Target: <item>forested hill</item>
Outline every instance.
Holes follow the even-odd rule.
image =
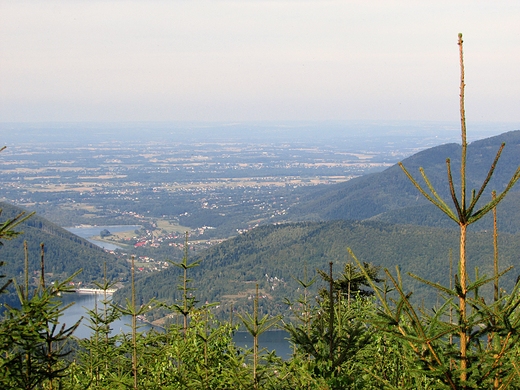
[[[190,253],[190,261],[200,261],[200,266],[189,269],[188,278],[192,280],[193,294],[202,302],[221,302],[220,310],[228,310],[231,304],[240,311],[247,305],[257,283],[259,283],[262,295],[268,297],[261,305],[265,312],[277,313],[285,311],[284,298],[295,300],[302,292],[294,278],[303,279],[306,268],[310,279],[317,269],[327,270],[329,262],[334,262],[335,272],[339,273],[345,263],[352,261],[347,252],[347,247],[351,248],[359,259],[395,271],[395,266],[399,266],[404,272],[411,272],[434,281],[449,284],[449,253],[451,248],[453,260],[458,258],[458,237],[452,230],[404,225],[393,225],[377,222],[332,221],[328,222],[308,222],[263,226],[229,240],[196,256]],[[145,277],[137,282],[137,292],[142,303],[153,297],[168,301],[181,300],[181,295],[177,288],[179,284],[180,268],[172,267],[164,271]],[[492,275],[493,247],[491,233],[469,233],[469,263],[471,271],[478,266],[480,275]],[[500,239],[500,268],[519,264],[520,235],[501,234]],[[414,291],[414,297],[428,305],[434,305],[437,297],[430,289],[405,275],[407,291]],[[509,289],[520,271],[515,269],[504,276],[503,287]],[[118,300],[130,291],[126,288],[119,292]],[[324,283],[319,282],[313,287],[313,291]]]
[[[13,230],[24,233],[10,240],[3,240],[3,244],[0,248],[0,259],[7,264],[0,271],[8,276],[19,276],[23,274],[24,268],[24,255],[23,242],[27,240],[29,252],[29,266],[31,271],[40,270],[40,244],[44,242],[46,272],[51,273],[54,278],[63,280],[63,278],[69,276],[78,270],[83,268],[83,272],[74,280],[88,282],[103,279],[104,262],[107,264],[108,277],[115,282],[121,278],[127,278],[128,272],[128,267],[126,263],[117,259],[100,248],[39,216],[34,215]],[[0,201],[0,208],[2,212],[0,216],[2,223],[18,215],[25,210]]]
[[[297,205],[289,210],[288,215],[289,220],[377,219],[391,223],[408,223],[447,227],[453,224],[434,207],[425,207],[428,203],[412,184],[397,164],[382,172],[364,176],[339,184],[322,188],[306,194]],[[471,189],[479,189],[487,174],[501,144],[506,144],[487,191],[481,199],[488,202],[492,190],[502,191],[520,163],[520,130],[473,142],[468,146],[467,159],[467,182],[468,194]],[[404,166],[420,183],[424,183],[419,172],[419,167],[423,167],[429,179],[440,195],[450,204],[450,199],[446,168],[446,159],[451,158],[452,173],[456,184],[460,182],[460,144],[446,144],[419,152],[403,161]],[[506,200],[498,209],[503,231],[520,232],[520,210],[517,206],[520,199],[520,185],[516,185]],[[476,225],[481,229],[490,229],[489,218]]]

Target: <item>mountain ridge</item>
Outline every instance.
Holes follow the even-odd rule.
[[[321,220],[348,219],[361,220],[379,218],[387,222],[403,223],[403,218],[397,220],[385,214],[400,210],[406,214],[405,210],[429,204],[413,185],[399,166],[396,164],[383,171],[366,175],[309,192],[301,198],[299,204],[288,210],[286,219],[295,221],[310,220]],[[519,164],[520,148],[520,129],[473,142],[468,145],[467,162],[467,189],[479,188],[485,178],[498,150],[504,141],[506,144],[494,174],[483,197],[483,201],[490,198],[491,189],[503,190]],[[452,172],[457,191],[460,178],[460,144],[450,143],[423,150],[403,160],[403,165],[413,177],[423,184],[418,168],[423,167],[430,181],[440,195],[450,204],[451,200],[447,182],[446,159],[450,158]],[[508,232],[520,232],[520,221],[508,230]],[[520,192],[520,188],[516,185],[510,192]],[[445,223],[439,225],[437,221],[433,226],[447,227]],[[483,229],[488,229],[488,224],[480,224]],[[502,217],[507,218],[508,212],[504,212]],[[509,220],[508,225],[514,225]]]

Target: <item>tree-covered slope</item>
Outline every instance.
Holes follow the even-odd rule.
[[[24,255],[23,242],[27,241],[29,253],[29,267],[32,272],[40,269],[40,244],[44,243],[45,253],[44,257],[46,272],[51,273],[53,278],[65,278],[80,269],[84,271],[74,280],[88,282],[103,279],[104,264],[107,263],[107,274],[110,279],[116,281],[122,278],[127,278],[128,272],[128,267],[126,263],[116,259],[116,257],[107,253],[102,249],[54,224],[34,214],[29,219],[18,226],[15,230],[24,233],[10,240],[5,240],[0,248],[0,259],[7,264],[2,268],[2,272],[11,277],[24,275]],[[3,222],[14,217],[25,210],[0,201],[1,214],[0,219]]]
[[[411,272],[434,281],[449,284],[449,254],[451,249],[453,260],[458,258],[458,236],[453,230],[407,225],[393,225],[377,222],[332,221],[328,222],[308,222],[263,226],[229,240],[198,255],[191,255],[190,261],[200,261],[200,266],[190,269],[188,276],[196,289],[195,296],[202,302],[221,302],[221,309],[228,310],[231,304],[239,308],[247,302],[258,282],[265,299],[262,303],[264,311],[274,313],[282,312],[287,307],[282,303],[285,298],[296,299],[302,292],[294,278],[304,279],[305,268],[311,278],[317,269],[328,270],[328,262],[334,262],[335,272],[340,272],[345,263],[351,261],[347,252],[347,247],[351,248],[360,260],[394,270],[397,265],[405,272]],[[178,290],[180,270],[172,267],[166,270],[139,280],[137,284],[137,291],[143,302],[152,297],[170,301],[182,298]],[[471,269],[478,266],[480,275],[492,275],[493,246],[491,233],[475,232],[469,235],[469,262]],[[518,235],[500,234],[501,269],[519,263],[520,240]],[[406,283],[409,291],[414,291],[414,298],[428,305],[434,305],[437,298],[430,289],[407,276]],[[504,277],[503,287],[510,288],[518,273],[515,269]],[[127,289],[120,292],[119,298],[128,293]],[[317,282],[312,291],[323,284]]]
[[[288,218],[292,220],[304,220],[363,219],[376,218],[392,223],[417,223],[435,226],[446,226],[446,221],[439,212],[428,213],[423,220],[421,216],[427,202],[418,192],[397,164],[382,172],[364,176],[346,182],[316,190],[303,197],[298,205],[289,210]],[[473,142],[468,146],[467,169],[467,188],[478,190],[485,178],[501,144],[506,143],[495,172],[482,201],[490,200],[490,190],[502,191],[520,163],[520,131],[513,131],[493,137]],[[424,150],[402,161],[406,168],[418,181],[423,182],[418,168],[423,167],[428,177],[441,196],[449,203],[450,198],[446,170],[446,159],[450,158],[455,184],[460,182],[460,146],[456,144],[447,144]],[[510,216],[504,225],[503,231],[520,232],[520,219],[513,217],[518,214],[515,200],[503,203],[499,210],[504,218]],[[483,229],[489,228],[489,224],[484,223],[479,225]],[[520,187],[515,186],[513,192],[520,191]]]

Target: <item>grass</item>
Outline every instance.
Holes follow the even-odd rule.
[[[192,229],[191,228],[174,223],[170,222],[169,220],[163,219],[157,219],[156,222],[157,228],[161,230],[164,230],[170,233],[175,232],[184,232],[189,231]]]

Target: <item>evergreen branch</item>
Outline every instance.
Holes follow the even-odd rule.
[[[486,178],[483,183],[477,195],[472,200],[472,201],[469,206],[468,211],[468,215],[471,215],[472,211],[488,184],[494,172],[496,165],[505,146],[505,143],[502,143],[491,166]]]
[[[408,273],[408,275],[417,280],[421,282],[429,285],[448,294],[448,295],[457,296],[457,292],[449,288],[443,286],[439,284],[422,278],[412,273]]]
[[[10,281],[9,279],[9,284],[12,283],[14,287],[14,289],[17,295],[19,301],[21,305],[24,305],[22,304],[30,299],[24,295],[24,288],[23,290],[22,286],[19,286],[15,279],[11,279]],[[8,306],[5,304],[4,302],[4,306]]]
[[[254,337],[256,332],[255,333],[254,326],[254,320],[252,316],[248,313],[246,313],[243,315],[239,313],[237,313],[237,315],[250,334]]]
[[[504,355],[507,350],[507,347],[509,343],[509,338],[510,340],[512,332],[509,332],[506,337],[506,339],[502,342],[501,343],[501,349],[499,353],[494,356],[494,360],[493,363],[486,373],[481,377],[481,381],[487,378],[500,363],[500,361]]]
[[[441,339],[446,336],[451,334],[455,331],[458,331],[459,327],[448,323],[444,323],[442,324],[446,329],[443,330],[425,340],[427,344],[437,340]],[[439,322],[436,323],[439,324]],[[441,364],[440,361],[439,364]]]
[[[388,305],[387,301],[384,299],[380,291],[377,287],[377,286],[372,279],[365,268],[363,267],[351,249],[352,248],[347,248],[347,250],[349,254],[354,260],[357,264],[359,268],[366,278],[371,287],[379,300],[383,306],[387,314],[393,317],[392,315],[392,311]],[[385,271],[386,273],[386,268]]]
[[[258,333],[259,335],[265,332],[276,325],[282,318],[283,317],[279,315],[271,318],[270,319],[268,314],[266,314],[258,323],[258,329],[257,327]]]
[[[26,212],[22,212],[11,219],[6,220],[0,227],[0,239],[11,239],[22,233],[11,230],[35,214],[35,211],[25,216]],[[1,215],[1,208],[0,213]]]
[[[408,334],[403,334],[399,332],[393,331],[388,331],[392,336],[405,341],[411,344],[416,344],[420,345],[425,344],[425,339],[420,337]],[[420,355],[420,350],[417,348],[415,348],[414,351],[417,355]],[[431,365],[429,369],[434,370],[434,369]]]
[[[482,298],[472,298],[468,297],[466,301],[469,306],[474,309],[473,313],[467,317],[467,324],[472,324],[474,325],[469,327],[474,329],[471,330],[472,339],[476,335],[488,333],[488,328],[483,326],[483,324],[492,320],[493,320],[494,311],[486,305]]]
[[[401,318],[404,306],[404,302],[401,298],[398,302],[394,302],[396,306],[395,313],[395,319],[397,323],[399,323],[399,319]],[[411,296],[411,293],[410,293],[406,296],[409,297]]]
[[[439,309],[435,311],[435,314],[431,319],[430,323],[433,325],[435,323],[439,323],[440,321],[439,320],[441,316],[445,314],[446,310],[451,306],[453,305],[453,301],[451,298],[446,300],[446,301]],[[443,323],[443,324],[445,328],[447,324],[447,330],[441,332],[436,336],[431,340],[434,340],[440,338],[450,333],[454,330],[458,329],[458,326],[454,326],[451,322],[447,323]]]
[[[398,390],[402,388],[400,387],[396,387],[394,386],[386,379],[373,373],[373,370],[370,370],[364,367],[362,367],[360,368],[375,379],[384,384],[385,388],[385,389],[396,390]]]
[[[495,280],[495,276],[487,278],[478,280],[477,280],[468,286],[467,285],[466,291],[468,292],[472,290],[477,289],[482,286],[490,282],[491,281]],[[510,266],[499,274],[498,275],[499,278],[509,271],[515,267],[511,266]]]
[[[512,363],[515,368],[515,371],[513,371],[506,377],[506,381],[505,379],[502,384],[497,390],[501,390],[509,388],[510,383],[511,383],[515,376],[520,376],[520,375],[517,368],[515,363],[513,361]]]
[[[515,374],[520,377],[520,370],[516,362],[512,361],[512,364],[515,370],[510,375],[510,380],[509,380],[501,386],[498,390],[501,390],[507,388],[510,382],[514,376]]]
[[[520,283],[517,282],[517,283],[513,289],[513,290],[507,300],[506,306],[508,310],[505,310],[505,317],[509,317],[513,315],[517,308],[520,304],[520,298],[518,298],[518,294],[520,289]],[[512,325],[515,328],[517,328],[520,322],[520,316],[517,315]]]
[[[479,210],[474,213],[468,220],[468,224],[472,223],[480,219],[495,207],[505,196],[508,192],[515,184],[520,178],[520,165],[508,184],[502,193],[493,200],[488,203]]]
[[[426,175],[423,168],[420,168],[420,172],[425,182],[432,194],[443,207],[441,210],[453,219],[455,217],[452,211],[442,198],[440,197],[436,191]]]
[[[473,204],[475,197],[476,192],[474,188],[471,192],[470,206],[472,204]]]
[[[308,288],[313,285],[316,281],[317,280],[317,276],[316,276],[309,281],[307,282],[301,280],[296,278],[293,276],[291,276],[294,280],[300,284],[304,289],[307,288]]]
[[[372,319],[372,323],[379,324],[377,323],[386,325],[385,326],[389,325],[391,326],[395,326],[399,324],[399,320],[398,322],[393,316],[386,313],[380,310],[378,310],[376,314],[378,315],[376,316],[382,317],[382,321],[376,321],[376,319]],[[395,316],[398,317],[399,313]]]
[[[409,297],[405,295],[401,287],[392,276],[385,268],[385,272],[392,282],[403,300],[405,305],[408,309],[406,311],[413,324],[416,331],[419,331],[419,336],[421,336],[417,339],[424,343],[432,355],[436,363],[440,367],[442,367],[442,362],[432,343],[432,339],[426,336],[426,333],[422,324],[416,312],[413,307],[409,301]],[[451,388],[455,389],[457,388],[454,383],[449,372],[443,372]],[[433,371],[436,369],[428,361],[429,368]],[[405,338],[407,335],[403,333],[401,326],[398,327],[398,328]],[[411,347],[416,350],[415,346]],[[412,342],[411,340],[408,342]]]
[[[3,286],[0,287],[0,294],[4,293],[9,286],[13,281],[13,279],[8,279]],[[0,275],[0,278],[2,278],[6,277],[6,275]],[[3,266],[4,264],[4,262],[0,262],[0,266]]]
[[[201,261],[195,261],[189,264],[183,261],[184,262],[179,262],[179,263],[168,260],[167,261],[167,262],[179,268],[181,268],[185,270],[198,266],[199,266]]]
[[[421,322],[415,310],[409,301],[409,296],[404,293],[402,287],[390,273],[386,268],[385,272],[393,284],[399,294],[404,305],[407,309],[405,311],[412,322],[412,324],[416,324],[415,329],[419,334],[424,343],[426,341],[427,337]]]
[[[459,202],[456,196],[453,181],[451,170],[451,163],[450,158],[446,159],[447,170],[448,180],[450,190],[450,194],[452,198],[452,200],[456,208],[459,218],[454,220],[458,223],[465,220],[464,216],[463,211],[460,206]]]
[[[399,162],[398,164],[401,168],[405,174],[412,183],[419,191],[425,198],[435,205],[452,219],[457,222],[457,220],[454,216],[452,212],[449,208],[445,208],[443,205],[444,202],[440,203],[426,192],[420,185],[406,169],[402,163],[403,162]]]
[[[400,269],[399,267],[396,267],[397,281],[398,279],[399,286],[402,286],[403,285]]]
[[[462,289],[459,276],[456,273],[454,280],[454,286],[456,293],[457,291],[457,296],[462,297],[460,296],[465,296],[465,294],[462,290]]]

